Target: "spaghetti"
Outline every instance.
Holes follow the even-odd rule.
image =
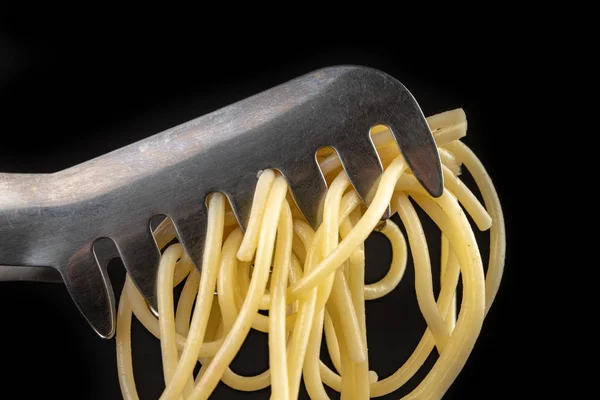
[[[466,118],[462,109],[457,109],[428,118],[443,164],[445,190],[441,198],[432,198],[421,187],[406,165],[387,129],[380,126],[373,128],[372,138],[385,168],[372,203],[366,209],[361,203],[334,153],[319,154],[319,163],[329,185],[324,205],[323,222],[315,232],[303,219],[290,198],[285,178],[272,170],[263,171],[258,180],[248,226],[244,234],[237,224],[223,194],[214,192],[208,200],[208,230],[201,273],[195,269],[180,244],[172,244],[164,250],[159,268],[158,287],[158,319],[152,314],[135,286],[127,278],[119,303],[116,340],[119,377],[123,398],[138,399],[134,378],[131,353],[131,322],[133,314],[153,335],[160,338],[165,386],[161,399],[207,399],[220,382],[240,391],[255,391],[271,386],[271,399],[297,399],[302,378],[311,399],[328,399],[324,384],[341,393],[343,399],[367,399],[392,393],[406,383],[416,372],[435,348],[440,355],[429,373],[405,399],[440,399],[462,369],[480,332],[484,318],[498,290],[504,265],[505,237],[502,210],[494,187],[483,166],[470,149],[459,140],[466,134]],[[427,323],[427,328],[412,355],[395,373],[382,379],[368,366],[365,301],[379,298],[393,291],[401,280],[406,268],[408,246],[413,257],[418,305]],[[252,328],[268,334],[270,369],[255,376],[240,376],[228,368]],[[365,259],[364,242],[376,228],[388,238],[394,253],[388,273],[378,283],[364,284]],[[409,197],[428,214],[442,232],[441,289],[436,300],[427,242],[416,210]],[[490,255],[485,276],[479,248],[465,210],[480,230],[490,230]],[[463,165],[470,171],[483,197],[484,206],[458,177]],[[155,232],[157,243],[163,247],[175,237],[174,230],[168,219]],[[380,217],[390,205],[393,213],[398,213],[407,233],[408,243],[399,227],[391,219],[381,223]],[[321,343],[324,339],[334,367],[333,371],[320,360]],[[173,287],[185,280],[185,284],[175,310]],[[456,304],[456,290],[460,279],[463,287],[461,307]],[[199,361],[202,366],[194,377],[194,369]],[[268,310],[268,315],[260,314],[258,310]]]

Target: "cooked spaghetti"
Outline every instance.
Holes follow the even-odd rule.
[[[151,313],[142,296],[127,277],[119,304],[116,341],[120,384],[124,399],[138,399],[132,364],[130,328],[133,314],[155,337],[160,338],[165,386],[161,399],[207,399],[220,382],[240,391],[255,391],[271,386],[271,399],[297,399],[302,378],[311,399],[327,399],[325,385],[341,393],[343,399],[366,399],[386,395],[400,388],[414,375],[435,348],[439,356],[429,373],[405,399],[440,399],[462,369],[480,332],[484,318],[495,297],[502,275],[505,250],[504,222],[498,196],[483,166],[467,146],[459,140],[466,134],[466,119],[463,111],[458,109],[427,118],[442,159],[445,189],[441,198],[432,198],[419,184],[406,165],[386,127],[373,128],[372,138],[385,168],[370,206],[365,207],[353,189],[335,153],[319,154],[319,164],[330,186],[324,203],[323,220],[316,232],[305,222],[291,199],[285,178],[273,170],[261,171],[255,192],[248,226],[244,234],[237,224],[223,194],[214,192],[208,200],[208,228],[201,273],[195,269],[180,244],[173,244],[164,249],[158,275],[158,319]],[[427,330],[409,359],[392,375],[381,379],[368,365],[365,301],[379,298],[393,291],[401,280],[406,270],[408,245],[413,256],[417,301],[427,325]],[[270,369],[256,376],[240,376],[228,368],[252,329],[268,333]],[[365,241],[373,230],[380,230],[391,242],[393,257],[388,273],[377,283],[365,284]],[[433,288],[432,268],[425,234],[410,198],[428,214],[442,232],[441,289],[436,299]],[[490,258],[485,276],[479,248],[465,210],[480,230],[490,230]],[[459,178],[462,165],[470,171],[482,195],[484,206]],[[168,219],[155,232],[157,243],[164,248],[176,235]],[[379,221],[388,206],[398,214],[407,232],[408,244],[401,230],[392,220]],[[331,369],[320,360],[320,348],[324,340],[335,369]],[[173,287],[186,280],[175,310]],[[460,308],[456,303],[456,290],[460,279],[463,287]],[[202,364],[199,373],[193,374],[197,363]],[[258,310],[268,310],[267,316]]]

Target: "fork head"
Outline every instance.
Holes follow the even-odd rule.
[[[319,70],[105,155],[57,173],[44,175],[0,174],[0,193],[9,193],[0,197],[0,265],[21,266],[51,266],[58,269],[73,299],[96,332],[103,337],[111,337],[115,330],[115,299],[106,271],[107,260],[119,255],[133,281],[152,307],[156,307],[156,277],[160,254],[150,228],[150,219],[159,214],[167,215],[173,221],[178,237],[196,266],[200,269],[206,232],[206,196],[216,191],[225,193],[241,226],[247,223],[258,171],[268,168],[277,169],[285,176],[297,205],[311,225],[318,226],[327,186],[316,160],[316,151],[328,145],[336,150],[350,181],[361,198],[368,206],[382,171],[382,166],[369,135],[370,128],[380,124],[388,126],[412,172],[431,195],[440,196],[443,190],[441,166],[436,146],[424,116],[413,96],[400,82],[383,72],[361,66],[338,66]]]

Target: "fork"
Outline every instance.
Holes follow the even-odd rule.
[[[156,310],[156,279],[160,253],[151,231],[150,220],[157,215],[169,216],[175,226],[177,237],[196,266],[200,270],[206,231],[206,197],[213,192],[222,192],[227,196],[239,224],[244,228],[248,220],[258,172],[268,168],[278,169],[287,180],[297,206],[311,226],[317,227],[327,186],[316,160],[316,151],[325,146],[335,148],[352,185],[365,204],[369,205],[383,168],[369,134],[371,127],[382,124],[390,129],[411,171],[432,196],[440,196],[443,190],[443,179],[438,151],[422,111],[410,92],[397,80],[383,72],[363,66],[337,66],[318,70],[198,118],[68,169],[50,174],[0,174],[0,267],[0,280],[53,280],[42,267],[52,267],[58,271],[75,303],[97,334],[104,338],[113,337],[116,322],[115,298],[106,267],[112,257],[119,256],[132,280],[152,308]]]

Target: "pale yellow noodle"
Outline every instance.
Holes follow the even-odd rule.
[[[176,335],[174,311],[173,288],[173,279],[176,261],[183,255],[183,246],[180,244],[174,244],[167,249],[162,255],[158,271],[157,285],[158,301],[158,311],[160,316],[159,323],[161,338],[161,345],[163,372],[166,386],[170,382],[178,363],[178,353],[176,341]]]
[[[158,319],[151,313],[142,295],[127,276],[124,289],[127,293],[128,298],[132,308],[133,313],[146,329],[156,337],[160,339],[160,331]],[[209,357],[215,354],[222,341],[218,340],[203,344],[198,357]],[[187,339],[181,335],[177,335],[177,346],[179,350],[183,350]]]
[[[180,296],[175,314],[175,325],[177,333],[185,337],[189,333],[190,320],[194,301],[199,287],[200,277],[199,270],[193,269],[190,273],[185,283]]]
[[[352,222],[349,216],[346,218],[344,218],[339,227],[340,231],[340,235],[342,239],[346,237],[354,228],[354,224]],[[359,263],[363,260],[365,256],[364,251],[364,246],[359,246],[352,252],[347,262]],[[358,208],[354,210],[359,211]]]
[[[341,365],[339,349],[339,345],[331,319],[327,311],[324,318],[324,328],[325,336],[327,347],[330,357],[335,369],[341,374]]]
[[[461,175],[461,164],[452,153],[444,148],[438,148],[439,153],[441,162],[445,166],[456,176]]]
[[[441,250],[440,273],[440,280],[443,281],[444,276],[449,265],[457,262],[454,251],[450,249],[450,245],[447,237],[442,234],[441,237]],[[450,308],[447,315],[445,317],[445,321],[450,333],[452,332],[456,324],[457,304],[456,299],[457,301],[456,294],[451,301]]]
[[[452,192],[457,197],[461,204],[472,217],[479,230],[484,231],[490,228],[492,224],[492,218],[470,190],[452,173],[448,167],[444,166],[443,165],[444,181],[446,188]]]
[[[268,169],[261,172],[257,183],[251,208],[250,217],[241,245],[236,256],[242,261],[250,261],[254,255],[258,242],[260,226],[265,210],[268,197],[275,178],[275,174],[273,170]]]
[[[223,329],[223,325],[218,298],[213,300],[210,311],[204,339],[205,341],[214,340],[222,337]],[[190,375],[184,387],[183,393],[184,399],[187,399],[191,394],[193,390],[195,381],[194,376]],[[209,362],[211,358],[200,358],[199,361],[201,364],[205,364]],[[188,317],[188,331],[189,329],[189,315]],[[195,285],[199,286],[199,282]]]
[[[341,377],[330,369],[322,362],[320,362],[320,375],[323,382],[325,384],[340,393],[342,389],[342,384]]]
[[[348,284],[355,313],[357,317],[360,335],[361,343],[367,349],[367,336],[365,306],[365,262],[363,257],[360,262],[356,263],[349,259],[348,266]],[[355,388],[355,396],[359,399],[366,399],[370,398],[369,365],[368,356],[363,361],[356,363],[354,370]],[[364,253],[364,245],[360,246],[362,255]]]
[[[405,169],[405,164],[402,158],[398,156],[383,173],[375,195],[370,206],[364,214],[354,230],[345,238],[340,243],[332,253],[331,253],[306,276],[288,289],[290,295],[297,298],[303,295],[311,289],[315,287],[328,275],[334,271],[350,256],[351,252],[363,242],[377,225],[381,218],[391,199],[394,189],[394,185]]]
[[[343,275],[333,280],[333,285],[329,290],[329,284],[323,287],[323,298],[329,298],[328,306],[337,308],[339,313],[346,317],[339,320],[342,325],[342,335],[348,335],[345,342],[349,347],[347,350],[350,357],[354,362],[361,362],[367,360],[366,349],[366,345],[359,336],[360,332],[359,323],[353,306],[352,301],[346,280]],[[327,193],[324,208],[324,220],[322,225],[324,232],[324,237],[322,251],[323,256],[329,255],[337,247],[339,236],[339,223],[340,205],[342,198],[344,192],[350,183],[345,173],[340,173],[332,183]],[[333,279],[332,275],[327,279]],[[328,292],[331,290],[331,297]]]
[[[194,389],[190,399],[207,399],[209,395],[215,388],[223,373],[234,357],[251,327],[251,320],[257,312],[260,299],[265,290],[273,252],[273,248],[278,220],[287,189],[286,181],[281,176],[277,176],[273,183],[266,206],[271,211],[264,215],[260,231],[254,270],[247,296],[236,320],[232,328],[225,338],[223,344],[209,365],[206,371]]]
[[[350,344],[346,350],[350,355],[350,357],[360,361],[366,360],[366,344],[361,340],[357,317],[352,306],[352,302],[343,273],[336,277],[332,273],[327,280],[318,287],[317,297],[316,312],[309,338],[303,369],[304,381],[310,395],[314,398],[322,398],[326,396],[320,375],[320,366],[319,355],[322,337],[324,312],[323,307],[326,302],[327,308],[339,312],[348,317],[343,319],[344,327],[339,330],[350,337],[349,340]],[[349,181],[344,173],[340,173],[332,182],[325,199],[324,210],[324,219],[323,223],[317,232],[311,244],[320,248],[318,252],[325,256],[335,249],[338,242],[339,232],[341,201],[344,192],[349,185]],[[354,379],[352,372],[342,378],[351,383]],[[350,208],[346,206],[342,211],[351,212]]]
[[[247,293],[250,282],[250,276],[251,262],[241,261],[240,260],[240,264],[235,275],[236,283],[236,291],[239,295],[236,298],[236,304],[240,309]]]
[[[338,254],[334,253],[327,252],[327,257],[324,261],[330,261],[329,270],[321,267],[322,271],[320,276],[314,274],[314,270],[309,271],[307,276],[304,277],[294,286],[298,287],[302,281],[308,280],[310,281],[311,275],[316,283],[332,272],[347,259],[357,246],[366,239],[367,233],[355,230],[363,235],[361,236],[355,235],[352,238],[352,233],[344,239],[341,244],[337,246]],[[382,183],[378,189],[371,206],[358,224],[359,226],[362,223],[364,229],[370,232],[379,221],[379,217],[382,215],[385,208],[385,204],[389,203],[389,198],[386,201],[385,197],[391,197],[393,190],[380,190],[385,187]],[[305,381],[308,389],[309,385],[314,392],[316,396],[321,396],[323,391],[322,384],[319,384],[320,379],[316,376],[318,373],[318,369],[314,368],[314,363],[310,360],[314,360],[314,356],[310,357],[307,353],[307,361],[304,362],[307,366],[305,374]],[[384,183],[387,179],[394,183],[398,178],[404,169],[404,164],[399,157],[394,166],[389,167],[384,173],[380,181]],[[345,392],[352,391],[353,383],[351,377],[353,373],[352,369],[346,368],[346,376],[351,379],[346,379],[346,385],[341,385],[346,388]],[[318,333],[310,334],[314,344],[311,348],[316,353],[316,343],[323,329],[317,326]],[[315,324],[322,324],[322,315],[317,315]],[[328,222],[326,218],[320,229]],[[340,177],[340,187],[344,183]],[[340,353],[343,353],[347,348],[343,350],[340,347]],[[378,213],[377,208],[374,204],[379,206],[380,210]],[[342,368],[344,368],[344,360],[342,360]],[[345,252],[338,251],[341,247]],[[336,226],[340,221],[335,221]],[[323,215],[328,216],[327,211]],[[344,375],[342,371],[342,382]],[[338,297],[342,293],[337,293]],[[367,227],[372,224],[371,228]],[[378,200],[381,204],[377,204]],[[339,214],[332,214],[337,216]],[[346,247],[344,250],[344,243]],[[325,262],[319,263],[321,265]],[[335,258],[336,254],[338,258]],[[343,303],[341,300],[339,303]]]
[[[269,359],[271,371],[271,378],[272,396],[274,399],[289,400],[289,388],[286,343],[286,290],[290,266],[293,234],[293,224],[291,210],[286,201],[281,208],[277,232],[277,237],[272,278],[270,287],[271,301],[269,316],[269,348],[278,349],[278,351],[269,351]]]
[[[365,208],[352,188],[335,151],[323,151],[316,157],[329,185],[323,208],[323,221],[316,232],[303,220],[288,191],[285,179],[271,170],[261,171],[254,194],[249,221],[243,234],[223,194],[215,193],[209,197],[208,225],[201,274],[194,266],[180,244],[170,245],[162,255],[158,278],[158,304],[160,320],[153,315],[141,294],[127,276],[119,304],[116,339],[119,382],[125,400],[138,400],[131,357],[131,318],[134,314],[152,334],[160,338],[166,387],[160,399],[207,399],[220,381],[236,390],[253,391],[271,386],[271,398],[285,400],[298,398],[301,376],[311,399],[328,399],[324,384],[341,393],[342,400],[359,400],[386,395],[400,388],[418,371],[434,348],[438,347],[439,357],[429,373],[405,399],[440,399],[461,370],[479,334],[485,316],[498,290],[503,270],[506,245],[503,216],[497,193],[483,166],[470,149],[458,140],[466,134],[467,124],[464,110],[457,109],[427,118],[440,153],[445,183],[445,193],[437,200],[428,195],[406,166],[390,131],[386,126],[374,126],[371,137],[385,168],[370,206]],[[393,213],[398,212],[406,230],[415,268],[415,286],[419,306],[428,326],[421,340],[407,361],[392,375],[380,381],[376,371],[369,371],[365,301],[380,298],[396,288],[406,270],[408,247],[402,231],[390,219],[381,224],[380,217],[389,205]],[[268,333],[270,369],[256,376],[240,376],[228,368],[252,328]],[[385,278],[365,286],[365,240],[376,228],[389,239],[392,250],[392,261]],[[441,288],[437,301],[433,292],[428,246],[418,217],[408,195],[431,217],[441,232]],[[490,253],[488,269],[485,278],[479,248],[462,206],[480,230],[490,229]],[[162,249],[175,238],[175,228],[167,217],[154,231],[157,245]],[[482,195],[486,208],[458,177],[463,164],[470,171]],[[323,335],[337,374],[319,360]],[[173,288],[185,279],[185,283],[174,314]],[[463,289],[461,305],[457,316],[456,288],[461,277]],[[193,369],[199,360],[203,365],[194,380]],[[258,309],[270,311],[268,316],[258,313]]]
[[[320,356],[320,348],[323,324],[323,318],[325,311],[322,310],[316,314],[310,331],[310,335],[305,356],[303,368],[303,377],[306,389],[311,399],[328,399],[328,397],[323,386],[320,371],[320,364],[319,360]],[[342,368],[343,366],[343,359],[342,361]]]
[[[336,236],[338,226],[336,217],[339,213],[340,203],[340,198],[349,183],[346,179],[340,179],[340,174],[333,182],[326,196],[324,204],[325,211],[324,220],[320,227],[316,230],[311,246],[315,247],[316,259],[320,263],[326,254],[334,248],[337,243],[337,238],[329,237],[329,241],[326,236]],[[338,306],[333,299],[329,304],[331,294],[334,289],[334,274],[331,274],[320,283],[317,292],[317,302],[315,308],[316,315],[321,315],[320,312],[325,308],[326,304],[330,307]],[[328,228],[329,224],[334,224],[335,228]],[[355,325],[351,320],[348,324]]]
[[[250,285],[251,265],[251,262],[245,262],[241,261],[236,277],[238,285],[238,289],[240,294],[239,301],[241,302],[237,305],[240,307],[244,300],[247,295],[248,289]]]
[[[249,264],[245,262],[239,269],[238,273],[234,275],[234,279],[239,278],[238,283],[235,290],[239,292],[240,296],[235,299],[237,308],[240,309],[244,299],[247,295],[249,284],[249,274],[251,269]],[[265,333],[269,333],[269,317],[263,314],[257,313],[252,320],[252,328],[258,331]],[[271,300],[269,294],[263,294],[259,303],[259,309],[265,310],[269,310]],[[286,325],[290,330],[294,326],[296,318],[296,314],[291,314],[286,317]],[[290,304],[295,302],[296,300],[286,298],[286,303]]]
[[[133,370],[131,346],[131,324],[132,314],[131,305],[128,299],[126,291],[123,290],[120,297],[117,317],[116,340],[116,344],[117,366],[119,382],[121,390],[124,400],[137,400],[139,399],[134,378]]]
[[[223,244],[222,255],[217,284],[218,301],[223,321],[222,329],[224,335],[229,332],[238,314],[237,307],[235,303],[234,296],[235,271],[238,264],[236,254],[242,240],[243,233],[238,226],[234,231],[232,231]],[[266,387],[270,384],[270,369],[256,376],[242,376],[235,373],[228,367],[221,379],[227,385],[237,390],[246,391],[254,391],[262,389]],[[210,359],[203,366],[205,372]]]
[[[449,185],[459,189],[458,193],[451,192],[465,208],[481,230],[486,230],[490,228],[491,222],[491,217],[486,210],[468,188],[461,183],[460,184],[456,183]],[[412,190],[420,186],[413,176],[406,174],[397,181],[395,190],[398,192],[402,192],[408,190]],[[454,179],[448,178],[448,182],[458,181],[459,179],[453,176]],[[392,204],[392,211],[396,211],[395,204]],[[444,168],[446,174],[450,174],[447,168]],[[452,191],[448,186],[446,189]]]
[[[377,282],[370,284],[364,285],[364,295],[366,300],[373,300],[384,296],[390,293],[401,281],[405,271],[407,262],[407,246],[404,236],[396,224],[392,220],[387,220],[380,231],[387,237],[390,242],[392,249],[392,259],[390,267],[387,273],[382,279]]]
[[[446,111],[427,117],[427,121],[429,126],[431,130],[435,132],[443,128],[450,127],[463,124],[466,125],[466,114],[462,108],[455,109]],[[463,136],[454,137],[452,140],[459,139]]]
[[[397,194],[395,198],[398,213],[403,223],[406,228],[415,266],[415,286],[419,307],[425,319],[430,330],[434,336],[439,350],[442,351],[449,339],[449,333],[436,303],[433,293],[433,287],[428,247],[422,227],[419,219],[414,208],[406,196],[402,194]]]
[[[407,361],[395,372],[390,376],[371,385],[371,396],[378,397],[392,392],[396,390],[406,383],[421,367],[431,352],[435,344],[433,337],[429,329],[427,329],[421,340]],[[446,316],[448,311],[458,283],[460,269],[458,262],[447,265],[446,273],[442,282],[440,294],[437,301],[438,306],[442,315]],[[458,239],[450,221],[443,211],[438,207],[436,208],[431,208],[428,213],[432,219],[451,243],[458,244]],[[430,200],[429,204],[434,203]]]
[[[192,262],[187,254],[183,254],[177,262],[175,266],[175,270],[173,278],[174,286],[178,285],[185,279],[186,279],[191,270],[195,269]]]
[[[182,391],[187,379],[192,373],[201,349],[205,331],[208,321],[208,314],[205,310],[210,309],[213,300],[219,261],[224,224],[224,218],[225,196],[220,193],[213,193],[209,199],[207,231],[212,233],[207,235],[204,250],[201,281],[188,337],[179,362],[171,380],[160,397],[163,400],[176,398]]]
[[[234,291],[232,288],[235,281],[233,277],[238,261],[236,257],[236,253],[239,248],[243,234],[239,227],[229,234],[223,245],[221,262],[217,286],[218,302],[221,312],[223,323],[220,327],[224,335],[229,332],[237,316],[237,310],[234,299]],[[270,371],[268,370],[258,375],[249,377],[238,375],[229,368],[224,373],[221,379],[227,385],[237,390],[246,391],[254,391],[262,389],[266,387],[270,384]],[[205,362],[198,377],[201,377],[206,370],[211,360],[210,358],[205,360]]]
[[[209,315],[207,326],[204,339],[205,341],[214,340],[222,338],[224,329],[223,328],[223,322],[222,318],[220,305],[218,303],[218,298],[215,294],[214,297]],[[208,358],[202,358],[199,360],[209,359]]]
[[[490,232],[490,250],[488,266],[486,273],[486,314],[494,300],[501,282],[503,272],[506,248],[506,240],[504,218],[498,195],[494,186],[489,176],[482,163],[466,145],[460,142],[448,143],[447,148],[462,162],[472,175],[480,191],[489,214],[494,222],[491,227]]]
[[[341,334],[337,336],[340,349],[340,356],[342,369],[340,373],[341,377],[341,389],[340,393],[342,399],[353,399],[355,391],[354,370],[354,364],[347,353],[348,345],[345,341],[345,335]],[[338,314],[332,313],[332,320],[336,332],[342,329],[339,319],[343,319],[343,316]],[[335,275],[338,276],[342,274],[342,272],[338,270]]]
[[[293,251],[294,255],[299,259],[300,264],[304,265],[306,260],[306,251],[302,243],[299,238],[295,235],[294,234],[293,247]]]
[[[452,222],[457,228],[458,244],[453,246],[457,254],[461,268],[463,287],[463,298],[461,308],[454,331],[430,372],[416,388],[404,399],[421,399],[425,393],[425,398],[441,398],[461,370],[469,355],[481,329],[485,310],[485,287],[482,263],[477,243],[472,230],[466,217],[455,198],[446,191],[441,197],[434,200],[445,212]]]
[[[224,335],[228,334],[237,316],[237,306],[235,302],[235,291],[234,287],[235,281],[235,271],[238,266],[238,260],[235,256],[243,237],[243,234],[239,226],[228,236],[223,245],[218,278],[217,283],[217,293],[224,326]]]
[[[340,268],[340,276],[335,275],[334,283],[327,303],[327,311],[333,310],[337,313],[345,316],[340,321],[342,335],[346,336],[346,342],[349,347],[347,350],[349,357],[355,362],[361,362],[366,360],[366,343],[362,340],[361,331],[357,315],[352,302],[352,298],[347,280],[342,270]],[[328,290],[326,287],[322,290]]]
[[[298,394],[303,364],[306,356],[308,344],[315,314],[318,288],[314,288],[305,296],[299,299],[299,305],[298,316],[288,344],[288,366],[289,376],[290,398],[296,398]],[[294,233],[301,241],[307,250],[306,263],[304,269],[305,274],[309,272],[317,263],[318,251],[316,246],[312,246],[313,241],[315,241],[315,233],[311,227],[305,222],[300,220],[294,220]]]
[[[503,272],[506,243],[504,221],[501,207],[498,196],[489,176],[481,163],[468,147],[461,143],[456,143],[448,146],[457,154],[461,156],[461,160],[465,160],[465,165],[469,170],[473,176],[477,185],[488,208],[486,212],[492,217],[493,223],[490,230],[490,253],[487,271],[486,272],[486,313],[492,304],[500,284]],[[396,186],[397,189],[414,191],[423,194],[425,193],[413,176],[403,176],[398,182]],[[480,209],[480,207],[475,207],[474,210]]]

